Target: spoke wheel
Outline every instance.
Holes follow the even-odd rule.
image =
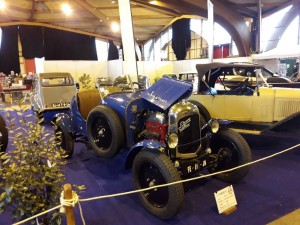
[[[104,115],[98,115],[95,119],[93,124],[92,125],[92,137],[97,147],[101,148],[104,150],[108,150],[111,145],[112,141],[112,129],[108,121],[102,116]]]
[[[248,144],[242,136],[233,130],[227,129],[222,128],[213,138],[211,147],[212,151],[212,158],[217,161],[209,168],[209,172],[216,172],[233,168],[242,165],[251,161],[252,157],[250,148]],[[216,175],[217,178],[228,182],[236,182],[240,180],[248,174],[249,170],[248,166],[228,172]]]
[[[146,188],[161,184],[165,184],[167,182],[166,181],[159,169],[154,165],[151,163],[146,163],[144,164],[143,164],[140,170],[139,177],[139,181],[141,185],[141,188]],[[163,207],[167,205],[169,198],[168,189],[167,187],[163,187],[157,189],[146,191],[144,193],[145,198],[154,206],[159,208]]]
[[[139,152],[134,160],[132,170],[134,183],[137,189],[147,188],[159,185],[173,182],[181,180],[179,174],[170,159],[164,154],[155,149],[144,149]],[[184,191],[182,183],[179,184],[163,187],[153,189],[142,192],[139,193],[140,200],[144,206],[149,212],[162,219],[169,219],[175,216],[179,210],[182,206],[184,198]]]
[[[101,157],[106,158],[110,158],[117,154],[120,150],[124,144],[124,134],[120,119],[119,118],[115,111],[110,108],[106,106],[97,106],[92,110],[88,116],[87,121],[87,135],[89,143],[92,149]]]

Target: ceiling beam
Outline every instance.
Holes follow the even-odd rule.
[[[56,18],[45,18],[35,19],[35,21],[31,21],[31,22],[50,23],[54,22],[55,23],[65,22],[66,23],[70,22],[74,22],[81,23],[79,22],[93,23],[97,22],[101,23],[102,22],[98,19],[94,17],[85,17],[78,19],[67,18],[57,17],[53,16]]]
[[[258,16],[258,15],[257,11],[252,10],[247,8],[238,7],[234,7],[235,9],[245,17],[257,18]],[[257,5],[256,6],[257,8]]]
[[[171,16],[176,17],[176,16],[180,16],[180,13],[179,13],[175,11],[171,9],[173,8],[168,8],[157,6],[159,5],[154,5],[144,1],[140,0],[131,0],[132,4],[136,4],[137,5],[142,6],[148,9],[161,13]]]
[[[158,20],[169,19],[173,19],[174,17],[167,16],[161,15],[132,15],[132,19],[135,20]],[[109,20],[119,21],[120,19],[120,17],[118,16],[113,16],[109,17],[111,19]]]
[[[290,0],[286,2],[277,7],[270,10],[265,11],[262,16],[264,18],[269,16],[277,12],[290,5],[295,4],[300,4],[300,0]],[[266,5],[266,3],[265,3],[262,5]]]
[[[29,19],[29,21],[33,21],[34,14],[36,1],[34,0],[32,0],[32,4],[31,11]]]
[[[288,26],[299,13],[300,6],[299,4],[295,4],[289,11],[289,12],[284,15],[277,26],[278,28],[274,31],[269,39],[269,40],[273,40],[271,41],[269,41],[266,47],[265,51],[267,51],[277,47],[279,41],[284,32],[288,27]]]
[[[98,10],[97,10],[93,7],[87,2],[82,0],[72,0],[75,2],[80,6],[87,10],[89,12],[96,17],[106,25],[109,27],[110,27],[108,20],[109,20],[109,17],[105,15]]]
[[[94,33],[82,31],[65,27],[58,26],[49,24],[33,22],[23,22],[19,21],[21,22],[10,22],[0,23],[0,27],[8,26],[25,25],[38,26],[51,28],[60,30],[72,32],[81,34],[96,37],[102,39],[108,40],[109,39],[117,41],[121,41],[120,37],[112,36],[108,36],[110,35],[105,36]]]

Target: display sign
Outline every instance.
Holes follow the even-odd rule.
[[[216,201],[219,214],[223,213],[227,211],[231,211],[233,208],[236,209],[237,202],[235,196],[234,191],[232,185],[229,186],[224,188],[214,193]]]

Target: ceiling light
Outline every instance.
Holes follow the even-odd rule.
[[[67,15],[71,15],[72,13],[72,9],[69,4],[65,3],[63,3],[61,8],[63,12]]]
[[[157,1],[149,1],[149,4],[156,5],[157,5]]]
[[[2,0],[0,2],[0,10],[4,10],[6,7],[6,2]]]
[[[118,32],[120,29],[120,27],[118,23],[114,22],[111,24],[111,28],[113,32]]]

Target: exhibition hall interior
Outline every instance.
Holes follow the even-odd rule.
[[[132,0],[0,0],[0,225],[32,224],[47,225],[53,224],[120,225],[142,224],[147,225],[218,225],[222,224],[239,225],[297,225],[300,220],[299,176],[300,164],[300,68],[300,0]]]

